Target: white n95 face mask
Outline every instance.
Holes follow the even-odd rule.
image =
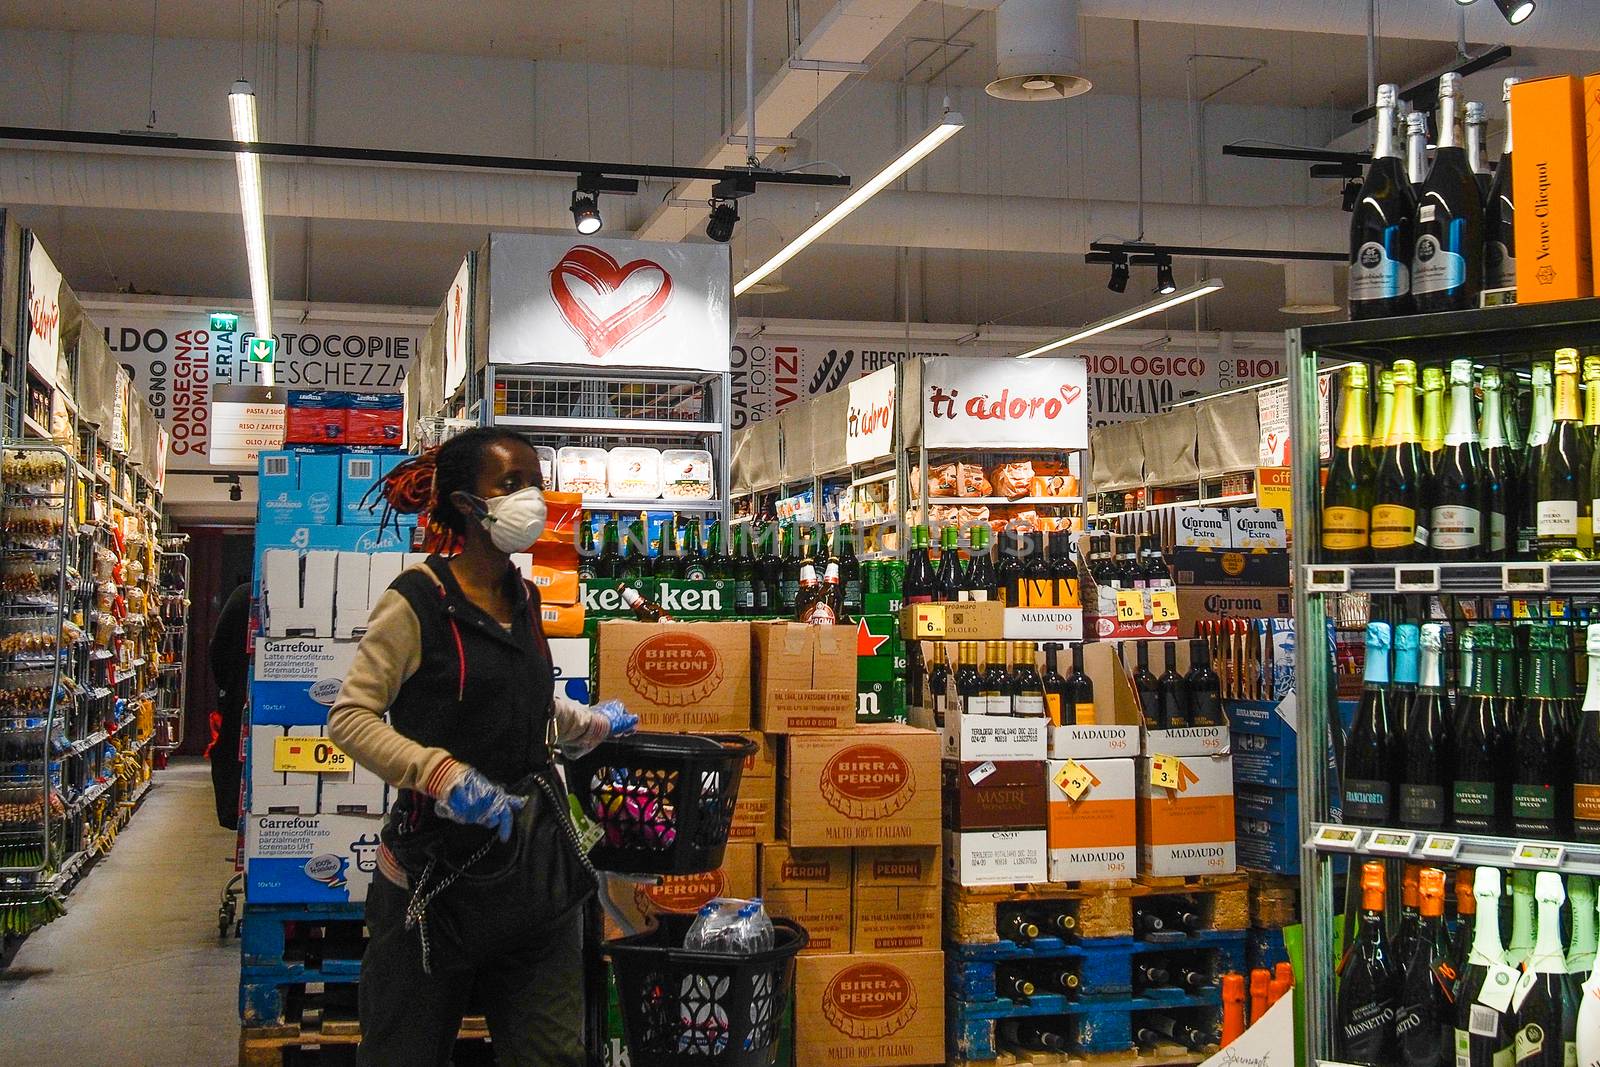
[[[504,496],[482,500],[483,511],[479,520],[488,532],[495,547],[508,554],[525,551],[538,540],[546,525],[547,510],[542,490],[536,487],[529,487]]]

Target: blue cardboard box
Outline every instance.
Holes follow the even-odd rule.
[[[1280,712],[1280,704],[1270,701],[1228,702],[1225,708],[1230,724],[1235,779],[1237,783],[1280,788],[1297,786],[1298,745],[1295,728]]]
[[[299,458],[300,477],[299,491],[305,500],[305,522],[314,525],[335,525],[338,521],[339,483],[339,455],[334,453],[302,454]]]
[[[347,451],[340,454],[339,499],[339,523],[343,525],[376,525],[380,523],[385,504],[374,488],[382,478],[411,457],[406,453]]]
[[[1235,791],[1236,847],[1240,866],[1286,874],[1294,874],[1299,872],[1299,805],[1297,792],[1292,789],[1279,789],[1239,785]]]
[[[338,521],[339,466],[337,453],[312,453],[287,450],[260,453],[258,467],[258,518],[262,525],[287,526],[333,525]]]
[[[248,903],[351,903],[364,902],[375,868],[383,815],[329,814],[310,815],[272,814],[247,816],[245,838],[245,894]]]

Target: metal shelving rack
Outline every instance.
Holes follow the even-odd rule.
[[[1473,595],[1512,595],[1530,599],[1600,593],[1600,563],[1319,566],[1320,527],[1316,373],[1320,366],[1354,361],[1380,363],[1406,358],[1434,364],[1461,357],[1514,366],[1559,347],[1600,345],[1600,298],[1315,326],[1288,331],[1295,567],[1300,593],[1296,598],[1300,829],[1305,851],[1301,877],[1305,940],[1305,1021],[1308,1059],[1319,1064],[1332,1056],[1334,984],[1334,925],[1342,909],[1333,892],[1333,861],[1338,855],[1412,856],[1443,862],[1600,873],[1600,847],[1569,842],[1531,842],[1453,833],[1413,835],[1410,850],[1397,853],[1392,830],[1338,826],[1323,832],[1330,821],[1328,768],[1333,700],[1332,662],[1325,631],[1328,599],[1344,590],[1393,595],[1401,592]]]
[[[708,450],[713,458],[714,496],[706,500],[625,500],[585,496],[585,510],[625,515],[642,511],[687,512],[729,521],[731,436],[730,426],[731,388],[729,373],[685,370],[595,368],[552,365],[489,365],[483,368],[481,398],[475,404],[479,425],[509,427],[524,433],[531,443],[558,449],[567,445],[606,448],[622,445],[646,445],[660,449],[687,448]]]
[[[155,722],[158,751],[170,753],[183,744],[187,694],[190,560],[182,550],[188,543],[188,535],[170,535],[162,538],[160,551],[159,612],[163,625],[157,674]]]

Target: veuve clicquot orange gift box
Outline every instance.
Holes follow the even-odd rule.
[[[1513,152],[1513,183],[1516,211],[1517,301],[1524,304],[1593,296],[1594,288],[1583,80],[1564,75],[1517,83],[1512,89],[1511,105],[1515,144]]]

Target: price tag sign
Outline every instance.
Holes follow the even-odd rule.
[[[968,778],[972,785],[976,786],[997,772],[997,768],[993,762],[985,761],[968,772]]]
[[[1559,868],[1564,860],[1565,846],[1540,842],[1520,842],[1513,855],[1513,860],[1517,865],[1554,869]]]
[[[1151,604],[1150,617],[1153,622],[1170,622],[1179,620],[1179,611],[1175,591],[1169,590],[1159,590],[1151,592],[1150,599]]]
[[[1421,855],[1427,858],[1448,861],[1454,860],[1459,853],[1461,846],[1461,839],[1455,835],[1429,834],[1424,840],[1421,850]]]
[[[1362,833],[1358,828],[1334,825],[1325,825],[1318,829],[1312,840],[1314,847],[1324,850],[1353,852],[1358,848]]]
[[[275,772],[317,773],[349,773],[354,765],[353,759],[325,738],[317,737],[283,737],[275,739],[272,767]]]
[[[1514,563],[1502,565],[1502,587],[1507,592],[1517,593],[1528,592],[1546,592],[1549,588],[1549,563]]]
[[[1417,835],[1415,832],[1381,830],[1372,832],[1365,846],[1369,852],[1388,855],[1409,856],[1416,846]]]
[[[1094,782],[1094,776],[1086,767],[1074,760],[1068,759],[1055,775],[1054,782],[1071,800],[1075,801],[1081,798]]]
[[[1503,964],[1490,964],[1476,1002],[1504,1014],[1510,1007],[1511,999],[1521,975],[1516,969]]]
[[[915,606],[914,630],[918,639],[937,639],[943,637],[945,630],[945,617],[943,605],[919,604]]]
[[[1313,593],[1330,593],[1347,592],[1350,588],[1351,570],[1347,567],[1310,566],[1306,568],[1306,591]]]
[[[1182,779],[1182,763],[1178,757],[1167,755],[1153,755],[1151,759],[1150,785],[1157,788],[1170,789],[1179,789]]]
[[[1117,590],[1117,614],[1119,622],[1128,623],[1141,623],[1145,618],[1142,594],[1136,590]]]
[[[1437,592],[1440,588],[1440,571],[1438,566],[1397,566],[1394,573],[1394,588],[1397,593],[1412,593]]]

